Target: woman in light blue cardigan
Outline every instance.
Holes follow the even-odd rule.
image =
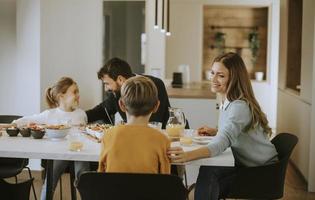
[[[277,152],[274,146],[270,141],[271,129],[268,125],[268,121],[265,114],[262,111],[254,95],[248,73],[241,57],[235,53],[227,53],[215,58],[211,71],[212,75],[211,84],[211,90],[222,97],[222,104],[221,104],[218,130],[206,127],[202,127],[200,130],[211,135],[216,135],[208,145],[192,151],[186,152],[180,147],[174,147],[169,149],[168,154],[173,163],[179,163],[197,159],[216,156],[229,147],[232,149],[235,160],[235,167],[218,167],[204,166],[200,167],[195,193],[195,200],[218,199],[220,194],[224,193],[228,188],[236,172],[235,169],[240,166],[259,166],[268,164],[278,161]]]

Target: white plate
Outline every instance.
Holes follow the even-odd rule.
[[[212,140],[213,136],[197,136],[193,137],[193,142],[198,144],[205,145],[207,144]]]
[[[93,129],[86,128],[86,132],[91,135],[99,139],[103,137],[104,133],[102,132],[91,130]]]

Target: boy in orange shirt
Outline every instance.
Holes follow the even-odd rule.
[[[102,140],[102,148],[99,163],[98,171],[101,172],[150,173],[155,173],[170,174],[170,162],[167,156],[167,150],[170,146],[170,140],[163,134],[157,130],[148,126],[150,116],[158,109],[159,103],[157,89],[153,82],[149,79],[143,76],[137,76],[128,79],[123,85],[121,89],[121,97],[119,101],[119,105],[122,111],[126,112],[127,120],[127,124],[115,126],[106,133]]]

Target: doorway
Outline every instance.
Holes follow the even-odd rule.
[[[118,57],[122,59],[127,61],[130,65],[134,73],[140,74],[144,73],[144,65],[141,61],[141,36],[145,31],[145,1],[103,1],[104,27],[103,61],[104,64],[109,58]]]

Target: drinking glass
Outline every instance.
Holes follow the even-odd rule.
[[[69,146],[68,146],[70,151],[75,151],[79,152],[82,151],[84,145],[82,135],[79,130],[78,130],[74,128],[72,128],[68,136]]]
[[[182,137],[180,137],[180,144],[184,146],[191,146],[193,143],[194,130],[184,130],[184,133]]]

